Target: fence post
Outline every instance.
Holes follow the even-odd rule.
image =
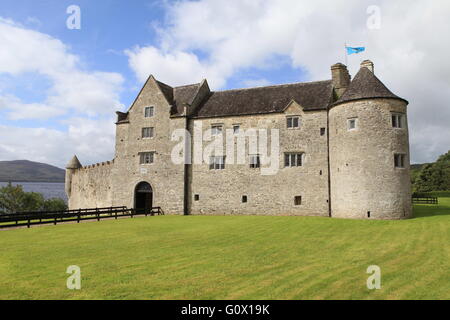
[[[27,227],[30,228],[30,219],[28,219],[28,223]]]
[[[100,218],[98,208],[96,208],[96,210],[97,220],[100,221]]]
[[[81,213],[81,208],[79,208],[78,216],[77,223],[80,223]]]

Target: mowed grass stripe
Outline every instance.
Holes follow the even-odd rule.
[[[450,285],[449,281],[450,199],[441,197],[439,205],[415,205],[415,219],[400,221],[343,220],[316,217],[268,216],[164,216],[103,221],[0,231],[2,250],[0,258],[0,299],[286,299],[449,299]],[[68,276],[65,272],[69,265],[80,265],[82,274],[82,290],[76,291],[68,290],[65,285]],[[380,266],[382,273],[382,290],[370,290],[366,288],[367,267],[373,264]]]

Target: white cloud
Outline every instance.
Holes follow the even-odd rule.
[[[0,125],[0,160],[12,160],[23,159],[40,162],[48,163],[59,167],[64,168],[67,163],[73,154],[77,154],[80,160],[84,165],[113,159],[114,153],[114,123],[113,119],[109,118],[93,120],[88,120],[84,118],[74,118],[66,121],[69,127],[68,131],[59,130],[44,128],[22,128],[11,126],[6,126]]]
[[[71,53],[66,45],[59,40],[43,33],[26,28],[10,20],[0,18],[0,42],[5,50],[0,50],[0,74],[7,74],[13,77],[18,77],[26,73],[38,74],[52,83],[46,99],[37,103],[19,103],[19,98],[10,96],[8,100],[13,100],[18,103],[9,103],[6,107],[9,111],[8,115],[13,119],[23,119],[48,118],[70,112],[74,112],[91,116],[99,113],[107,114],[123,108],[119,98],[122,87],[123,79],[121,75],[117,73],[100,72],[83,70],[79,57]],[[41,112],[25,112],[24,108],[30,110],[35,107],[41,111],[49,111],[49,113]]]
[[[409,111],[412,157],[413,162],[431,161],[450,148],[450,109],[446,105],[450,98],[450,61],[447,57],[450,47],[450,43],[445,40],[450,32],[450,2],[444,0],[411,2],[406,0],[391,1],[385,0],[380,1],[364,0],[328,1],[324,0],[310,1],[287,0],[283,1],[252,1],[230,0],[225,4],[219,0],[202,0],[198,1],[179,1],[167,4],[167,18],[165,24],[157,26],[161,41],[157,46],[137,47],[127,51],[130,66],[141,81],[151,73],[159,79],[173,85],[192,83],[207,77],[213,89],[226,86],[226,81],[238,72],[250,67],[259,68],[265,67],[272,57],[279,55],[290,57],[293,68],[301,68],[308,72],[310,80],[330,79],[330,66],[337,62],[344,62],[344,43],[357,46],[363,45],[367,48],[365,53],[348,57],[350,71],[354,75],[357,71],[361,60],[369,58],[375,62],[375,72],[391,90],[410,101]],[[381,11],[381,29],[367,29],[367,8],[372,5],[378,5]]]
[[[0,111],[11,121],[6,125],[0,125],[0,160],[28,159],[64,167],[73,154],[77,154],[84,164],[88,164],[112,159],[114,152],[114,111],[124,109],[118,97],[122,89],[123,78],[120,74],[112,72],[88,71],[83,66],[83,61],[76,55],[70,52],[70,48],[61,41],[46,34],[29,29],[11,20],[0,18],[0,41],[2,48],[0,56]],[[63,129],[35,128],[26,128],[15,126],[13,121],[30,119],[46,120],[68,115],[72,118],[54,124]],[[30,78],[36,83],[40,80],[50,86],[38,95],[44,94],[42,101],[27,97],[18,97],[11,94],[12,89],[24,93]]]

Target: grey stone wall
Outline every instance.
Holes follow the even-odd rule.
[[[113,185],[111,177],[112,169],[114,165],[113,161],[88,166],[74,170],[69,170],[66,176],[66,180],[70,174],[71,178],[71,192],[68,205],[70,209],[105,207],[109,207],[113,205],[112,194]]]
[[[249,150],[247,145],[246,152],[246,164],[226,164],[225,170],[210,170],[208,164],[194,164],[191,169],[190,201],[190,214],[248,214],[271,215],[307,215],[328,216],[327,136],[320,136],[320,128],[327,128],[327,111],[303,112],[301,107],[294,103],[282,114],[260,115],[194,120],[194,125],[201,123],[204,130],[210,128],[212,124],[223,124],[224,129],[231,129],[234,124],[240,124],[241,131],[251,128],[279,129],[280,148],[278,172],[274,175],[261,175],[261,169],[249,168]],[[284,152],[304,152],[304,166],[288,168],[284,168]],[[287,129],[286,120],[287,115],[300,115],[302,124],[299,129]],[[302,204],[296,206],[293,201],[295,196],[302,196]],[[245,194],[248,199],[248,203],[242,203],[242,198]],[[199,201],[194,200],[195,195],[199,195]],[[237,158],[237,145],[234,152]]]

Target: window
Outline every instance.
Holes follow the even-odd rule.
[[[199,194],[195,194],[194,199],[195,201],[199,201]]]
[[[405,154],[395,154],[394,157],[394,164],[396,168],[404,168],[405,166]]]
[[[243,195],[242,198],[242,203],[247,203],[248,202],[248,198],[247,195]]]
[[[324,136],[326,132],[326,128],[320,128],[320,135],[323,136]]]
[[[210,164],[209,166],[210,170],[221,170],[225,169],[225,156],[211,156],[210,159]]]
[[[285,167],[295,167],[302,166],[302,162],[303,154],[301,153],[285,153]]]
[[[214,135],[218,135],[222,134],[223,127],[221,126],[223,125],[212,125],[211,128],[211,134]]]
[[[404,126],[404,122],[403,120],[404,118],[403,114],[397,114],[393,113],[391,116],[392,122],[392,127],[397,128],[403,128]]]
[[[142,128],[142,138],[153,138],[154,134],[154,128],[152,127],[145,127],[147,128]]]
[[[146,118],[151,117],[155,116],[154,115],[154,107],[152,106],[148,106],[144,108],[144,115]]]
[[[295,196],[294,201],[294,203],[296,206],[301,205],[302,201],[302,197],[300,196]]]
[[[140,164],[150,164],[154,163],[154,156],[155,152],[143,152],[145,153],[140,153]]]
[[[249,156],[250,158],[250,168],[260,168],[260,155],[251,155]]]
[[[347,120],[348,128],[349,132],[351,130],[353,130],[357,129],[357,118],[352,118]]]
[[[293,116],[291,117],[287,117],[287,128],[299,128],[300,124],[300,120],[298,116]]]
[[[233,125],[233,134],[239,134],[240,132],[240,125]]]

